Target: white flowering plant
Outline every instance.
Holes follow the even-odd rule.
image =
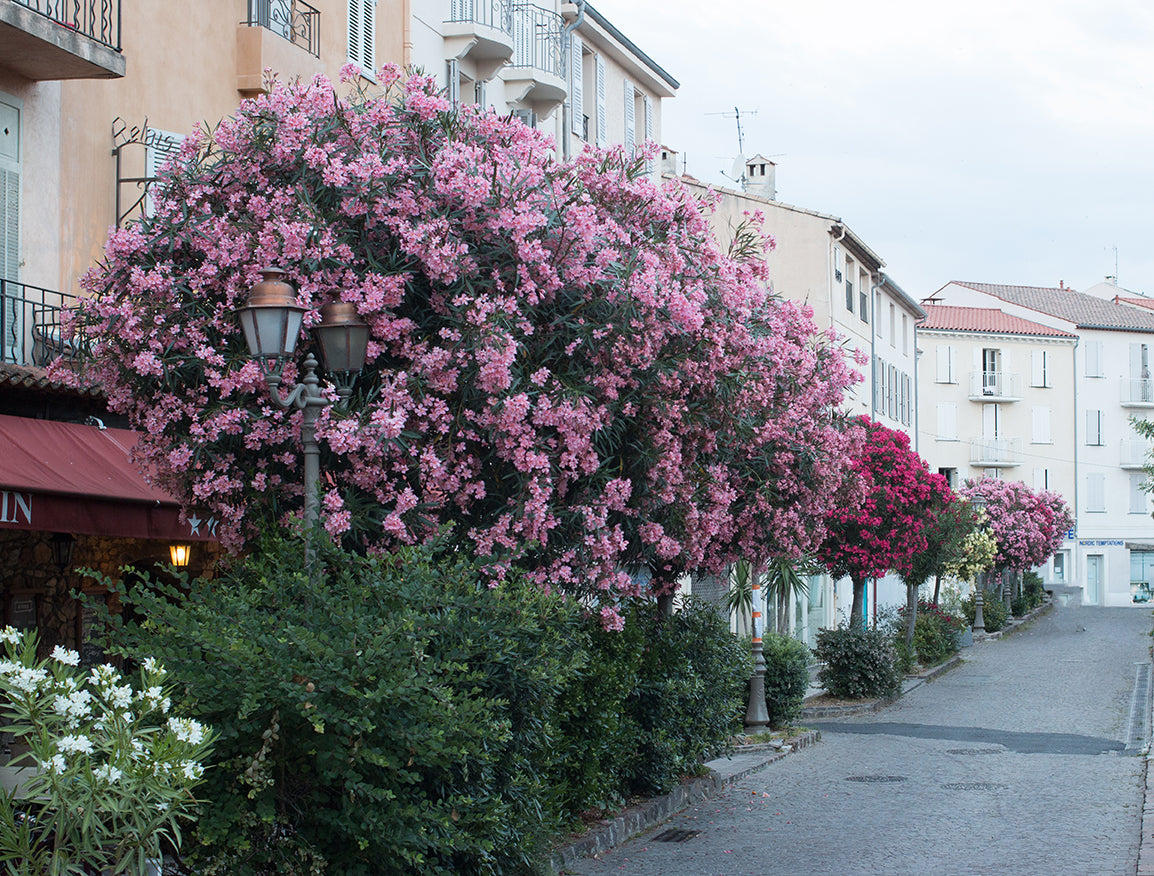
[[[13,735],[30,748],[7,766],[32,768],[16,791],[0,791],[0,861],[13,876],[59,876],[97,871],[118,874],[144,874],[147,860],[160,858],[162,840],[180,846],[182,820],[193,818],[197,803],[192,791],[202,781],[203,763],[212,745],[213,733],[197,721],[172,715],[165,668],[149,658],[141,664],[137,685],[112,665],[81,668],[78,652],[57,646],[47,659],[37,660],[38,639],[34,631],[22,633],[9,627],[0,631],[6,659],[0,660],[0,731]]]

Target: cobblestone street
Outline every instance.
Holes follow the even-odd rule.
[[[1085,608],[1061,595],[1054,609],[1006,639],[984,642],[963,651],[966,663],[875,714],[822,722],[823,742],[772,765],[597,860],[587,859],[567,872],[578,874],[753,876],[828,874],[1069,876],[1120,876],[1135,873],[1140,835],[1144,769],[1139,750],[1147,737],[1151,614],[1150,610]],[[679,842],[654,840],[670,828],[701,833]]]

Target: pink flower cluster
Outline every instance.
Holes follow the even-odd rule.
[[[226,545],[239,550],[258,528],[300,509],[298,415],[272,406],[233,315],[266,265],[285,268],[312,325],[326,301],[350,301],[371,328],[369,359],[348,409],[329,408],[318,423],[326,482],[323,503],[329,532],[379,549],[428,538],[447,522],[498,570],[517,561],[546,585],[611,600],[638,592],[636,571],[647,566],[659,591],[686,571],[719,569],[735,558],[792,555],[817,548],[837,510],[858,437],[835,413],[856,375],[837,343],[816,331],[810,311],[769,294],[763,255],[770,242],[753,224],[740,231],[740,258],[718,250],[704,208],[677,182],[659,186],[621,151],[587,151],[568,163],[556,161],[548,141],[514,120],[468,106],[454,113],[427,79],[411,78],[389,99],[337,95],[321,77],[309,84],[278,84],[210,132],[188,139],[157,192],[155,215],[111,236],[105,262],[85,279],[91,296],[77,320],[94,345],[93,376],[142,433],[139,456],[161,486],[217,516]]]
[[[969,501],[984,500],[988,526],[999,546],[995,562],[998,567],[1026,571],[1043,564],[1058,550],[1074,523],[1070,510],[1061,495],[1048,491],[1034,491],[1021,482],[984,477],[967,481],[959,493]]]

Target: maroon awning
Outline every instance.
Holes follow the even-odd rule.
[[[134,431],[0,415],[0,529],[18,529],[117,537],[187,541],[214,540],[215,522],[191,515],[188,524],[179,520],[180,505],[172,497],[148,484],[129,457],[138,437]]]

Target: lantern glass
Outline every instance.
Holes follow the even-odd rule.
[[[298,304],[293,287],[283,280],[284,272],[277,268],[266,268],[261,271],[263,279],[251,290],[245,307],[239,308],[237,312],[251,356],[259,360],[264,371],[279,374],[285,360],[294,354],[299,336],[305,309]]]
[[[191,555],[191,545],[181,544],[174,544],[170,546],[170,557],[172,565],[178,567],[187,567],[190,561]]]
[[[360,319],[355,310],[355,305],[343,302],[332,302],[321,307],[321,322],[313,330],[325,370],[329,372],[354,375],[362,370],[366,358],[370,327]]]

